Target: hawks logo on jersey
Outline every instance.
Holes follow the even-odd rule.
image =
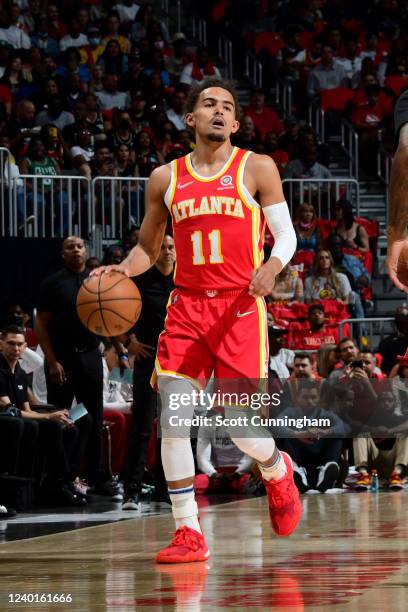
[[[245,165],[250,153],[235,147],[232,151],[230,158],[220,172],[211,177],[200,176],[193,168],[190,154],[171,163],[171,180],[165,200],[172,217],[174,238],[177,255],[175,282],[177,286],[187,288],[196,288],[213,290],[248,286],[252,271],[260,266],[263,260],[264,219],[259,205],[253,198],[246,188],[243,180]]]

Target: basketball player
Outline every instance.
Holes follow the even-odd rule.
[[[200,526],[193,488],[195,470],[188,427],[181,434],[169,426],[171,411],[169,397],[173,394],[193,393],[198,380],[208,380],[213,371],[215,379],[267,379],[267,329],[264,297],[273,288],[276,276],[290,260],[296,248],[296,239],[277,168],[271,158],[233,147],[229,137],[239,129],[237,96],[229,84],[213,78],[192,88],[187,104],[186,125],[196,135],[196,147],[193,153],[154,170],[148,183],[146,212],[140,232],[139,242],[119,266],[109,266],[105,271],[118,270],[130,276],[141,274],[153,265],[159,254],[169,212],[172,218],[177,262],[175,277],[175,290],[170,296],[164,332],[160,335],[155,365],[157,384],[161,397],[162,459],[176,526],[175,536],[170,545],[157,554],[158,563],[178,563],[207,560],[210,554]],[[301,517],[301,504],[293,479],[292,461],[286,453],[280,453],[268,432],[260,433],[256,427],[233,439],[239,449],[257,461],[267,490],[272,527],[278,535],[285,536],[293,532]],[[270,259],[263,265],[263,236],[266,221],[275,240]],[[193,416],[193,405],[184,408],[183,416]],[[91,274],[98,275],[104,270],[99,268]]]
[[[397,101],[394,112],[395,133],[398,138],[398,145],[391,168],[389,195],[389,216],[387,232],[388,236],[387,265],[388,272],[393,283],[401,290],[408,293],[408,235],[407,231],[408,219],[408,91],[405,91]]]

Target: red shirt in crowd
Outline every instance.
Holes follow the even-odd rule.
[[[260,113],[257,113],[253,107],[247,106],[244,113],[252,118],[256,128],[257,128],[261,135],[262,140],[264,139],[267,132],[271,131],[278,135],[278,136],[282,134],[284,130],[283,124],[276,112],[265,105]]]
[[[296,332],[296,349],[301,350],[318,350],[322,345],[329,344],[337,344],[339,340],[339,331],[337,326],[329,326],[325,325],[320,331],[304,330],[300,330]]]

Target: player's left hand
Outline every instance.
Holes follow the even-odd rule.
[[[251,280],[249,287],[249,294],[255,297],[262,297],[269,294],[273,290],[275,283],[276,274],[270,267],[265,264],[263,264],[256,270],[252,272]]]

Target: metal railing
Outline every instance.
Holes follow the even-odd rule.
[[[233,79],[233,65],[232,44],[231,40],[223,36],[221,36],[218,41],[218,53],[222,60],[224,66],[224,70],[223,70],[225,78],[229,79]]]
[[[277,81],[275,89],[275,100],[276,104],[282,107],[285,117],[292,114],[292,103],[293,99],[292,88],[292,83],[287,80],[282,81]]]
[[[350,175],[358,180],[359,178],[359,140],[357,131],[354,128],[344,117],[341,124],[341,145],[348,159]]]
[[[263,67],[261,62],[253,55],[248,53],[245,59],[245,75],[251,83],[255,88],[263,88]]]
[[[296,206],[304,201],[313,204],[319,217],[327,218],[331,219],[331,214],[334,203],[343,195],[352,203],[356,211],[356,215],[359,216],[360,202],[359,182],[355,179],[345,178],[338,178],[322,179],[318,178],[312,179],[313,178],[297,179],[287,178],[282,181],[284,191],[292,216]]]
[[[363,327],[369,339],[378,336],[382,339],[387,334],[391,334],[395,332],[395,317],[385,317],[383,318],[365,318],[347,319],[340,322],[339,329],[340,339],[344,338],[344,328],[346,324],[350,325],[350,337],[355,337],[357,333],[353,326],[357,326],[361,329]]]
[[[202,46],[207,46],[207,22],[203,18],[196,16],[192,16],[192,34],[193,38],[199,41]]]
[[[324,110],[317,105],[313,103],[309,105],[308,112],[308,118],[309,124],[315,131],[320,142],[325,142],[325,114]]]
[[[18,173],[16,166],[12,162],[12,157],[7,148],[0,148],[0,224],[0,234],[2,237],[15,235],[14,232],[15,222],[13,214],[13,192],[12,187],[14,179],[14,175]],[[14,168],[16,168],[16,172],[14,172]]]
[[[109,239],[122,238],[127,229],[132,225],[140,226],[144,213],[144,206],[147,178],[131,177],[97,177],[92,180],[91,193],[92,210],[91,215],[91,222],[92,234],[97,226],[101,227],[101,239]]]

